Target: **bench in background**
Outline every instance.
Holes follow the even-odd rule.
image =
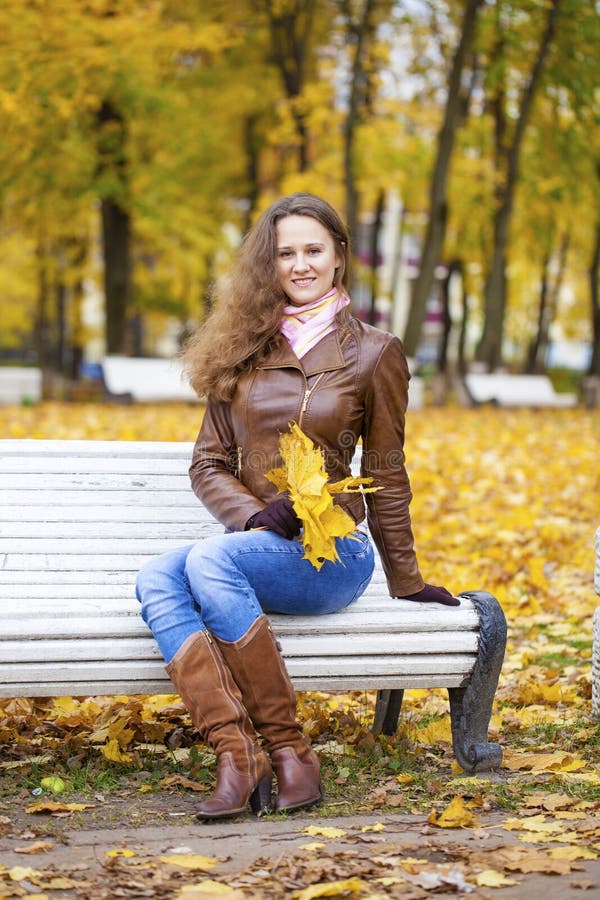
[[[16,405],[24,403],[36,403],[41,400],[42,392],[42,373],[39,368],[8,366],[10,367],[0,366],[0,405]]]
[[[114,355],[104,357],[101,368],[104,385],[107,393],[110,397],[129,402],[162,402],[175,401],[198,402],[198,397],[183,375],[182,366],[177,359],[130,357]]]
[[[478,405],[488,403],[504,407],[572,407],[578,404],[576,394],[556,392],[549,377],[541,375],[516,375],[505,373],[473,373],[466,374],[463,378],[464,392],[469,405]]]
[[[192,443],[17,440],[0,440],[0,697],[166,693],[174,691],[154,640],[141,618],[134,592],[135,575],[146,559],[222,530],[191,492],[188,474]],[[506,620],[495,598],[482,590],[464,593],[459,608],[390,599],[380,563],[365,595],[348,609],[325,617],[270,616],[296,690],[377,690],[374,731],[394,734],[405,688],[448,688],[454,751],[461,766],[469,772],[498,767],[502,757],[500,745],[488,742],[488,727],[506,642]]]

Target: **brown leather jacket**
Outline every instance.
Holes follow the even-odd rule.
[[[404,596],[420,591],[423,585],[414,550],[409,511],[411,492],[404,461],[404,422],[410,376],[400,341],[391,335],[361,322],[343,313],[340,329],[327,335],[299,361],[283,336],[268,357],[250,372],[240,378],[232,402],[209,402],[194,450],[190,473],[193,490],[212,514],[230,530],[243,530],[248,519],[274,497],[276,489],[264,476],[267,471],[282,464],[278,449],[279,439],[293,420],[323,449],[326,471],[333,482],[348,476],[357,441],[362,438],[361,475],[374,477],[374,485],[383,488],[375,493],[338,495],[337,500],[358,523],[364,519],[366,499],[368,527],[380,554],[391,596]]]

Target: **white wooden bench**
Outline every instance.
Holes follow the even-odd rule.
[[[504,407],[574,407],[577,403],[576,394],[566,393],[557,393],[548,377],[543,375],[522,375],[503,373],[473,373],[464,375],[464,386],[470,405],[478,405],[488,403]]]
[[[175,401],[198,402],[198,397],[183,375],[181,363],[177,359],[159,358],[131,357],[115,355],[109,355],[103,359],[101,368],[105,390],[110,397],[130,402],[162,402]]]
[[[600,720],[600,605],[595,610],[593,618],[593,640],[592,663],[592,717],[597,720]],[[594,584],[596,594],[600,595],[600,526],[596,532]]]
[[[0,366],[0,404],[20,404],[26,402],[35,403],[41,401],[42,391],[42,373],[39,368],[10,366]]]
[[[135,575],[144,561],[168,549],[190,543],[221,529],[191,492],[187,471],[192,451],[191,443],[17,440],[0,440],[0,697],[164,693],[173,692],[155,641],[141,618],[134,594]],[[297,690],[378,690],[373,730],[394,733],[405,688],[448,688],[454,749],[461,766],[469,773],[501,765],[501,746],[488,742],[488,726],[506,642],[506,622],[496,599],[484,591],[464,593],[460,608],[390,599],[380,563],[367,593],[346,611],[321,617],[271,616]]]

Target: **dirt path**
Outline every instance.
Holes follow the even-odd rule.
[[[110,803],[97,825],[85,820],[86,810],[65,819],[47,814],[25,815],[23,809],[0,810],[0,899],[36,896],[37,900],[141,898],[247,897],[262,898],[290,897],[310,885],[342,881],[338,896],[363,897],[441,898],[467,894],[471,897],[510,900],[562,900],[586,895],[597,896],[600,889],[600,860],[569,861],[549,855],[558,847],[570,847],[570,843],[530,843],[502,826],[509,817],[496,811],[479,815],[476,828],[446,829],[431,827],[423,816],[390,814],[321,818],[317,813],[257,820],[248,816],[219,823],[198,823],[193,816],[196,797],[179,796],[167,806],[153,797],[140,798],[141,819],[122,803]],[[208,880],[231,886],[232,893],[216,893],[217,889],[192,892],[192,886]],[[480,880],[496,878],[514,883],[490,888]]]

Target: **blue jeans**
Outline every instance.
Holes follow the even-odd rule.
[[[336,546],[340,561],[334,563],[327,561],[318,572],[308,560],[303,559],[304,549],[299,541],[286,539],[267,529],[218,535],[168,552],[146,563],[139,572],[136,590],[143,618],[153,633],[165,661],[170,662],[179,648],[191,634],[207,629],[223,640],[235,641],[242,637],[263,612],[308,615],[326,614],[345,608],[363,593],[370,581],[374,566],[373,551],[367,536],[358,532],[351,538],[337,539]]]

